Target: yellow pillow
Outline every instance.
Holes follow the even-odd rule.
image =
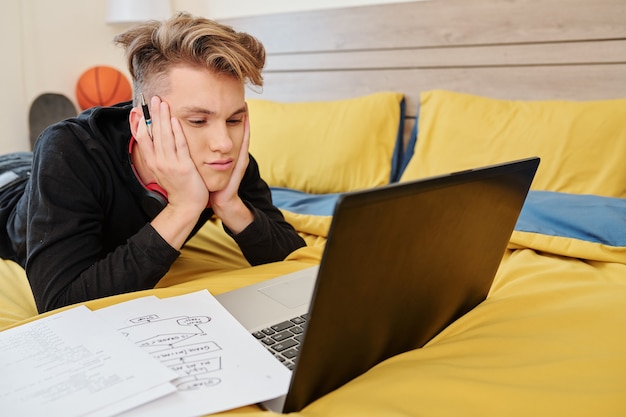
[[[578,102],[574,101],[515,101],[494,99],[446,91],[437,90],[422,93],[419,120],[419,134],[414,154],[402,176],[401,181],[419,178],[532,156],[539,156],[541,161],[532,189],[618,197],[626,197],[626,99]]]
[[[261,175],[270,186],[284,187],[317,194],[349,191],[388,184],[390,180],[394,150],[401,123],[401,113],[402,93],[381,92],[356,98],[332,101],[285,103],[256,99],[248,99],[251,129],[250,152],[259,163]]]

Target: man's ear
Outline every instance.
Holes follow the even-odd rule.
[[[143,112],[139,106],[135,106],[137,107],[133,107],[129,115],[129,123],[131,132],[133,136],[133,137],[137,137],[137,133],[139,124],[140,123],[143,116]]]

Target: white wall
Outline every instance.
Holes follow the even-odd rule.
[[[336,8],[374,4],[408,2],[416,0],[301,0],[297,1],[291,0],[240,0],[236,1],[228,0],[212,0],[205,1],[199,0],[180,0],[173,2],[178,5],[184,3],[184,6],[198,10],[203,12],[209,17],[216,19],[245,16],[258,15],[294,11]]]
[[[0,104],[0,124],[3,133],[0,139],[0,154],[17,151],[29,150],[28,115],[30,104],[40,94],[49,92],[64,94],[76,104],[74,91],[76,81],[84,70],[95,65],[109,65],[126,72],[122,51],[113,44],[112,39],[116,33],[123,31],[127,26],[105,24],[106,0],[3,0],[3,11],[0,15],[0,39],[3,55],[0,71],[0,88],[3,94]],[[262,0],[172,0],[173,10],[182,10],[216,19],[301,10],[307,10],[371,4],[392,3],[416,0]]]
[[[22,35],[21,37],[22,26],[18,23],[21,19],[20,0],[4,0],[3,5],[4,10],[0,15],[0,38],[2,54],[2,65],[0,65],[0,90],[2,94],[0,101],[0,126],[2,134],[0,136],[0,153],[27,149],[28,145],[27,120],[27,107],[25,95],[25,80],[23,74],[23,61],[20,54],[23,49]]]

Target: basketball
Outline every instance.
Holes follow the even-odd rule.
[[[127,101],[132,99],[132,88],[130,83],[123,73],[113,67],[105,66],[94,66],[82,73],[77,82],[76,87],[76,95],[79,106],[83,110],[96,106],[109,106],[120,102]]]

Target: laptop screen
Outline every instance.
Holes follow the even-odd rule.
[[[483,301],[486,297],[527,194],[539,162],[537,158],[524,160],[347,194],[338,202],[322,259],[310,308],[309,321],[284,406],[283,412],[298,411],[311,402],[351,380],[391,356],[423,346],[451,323]]]

